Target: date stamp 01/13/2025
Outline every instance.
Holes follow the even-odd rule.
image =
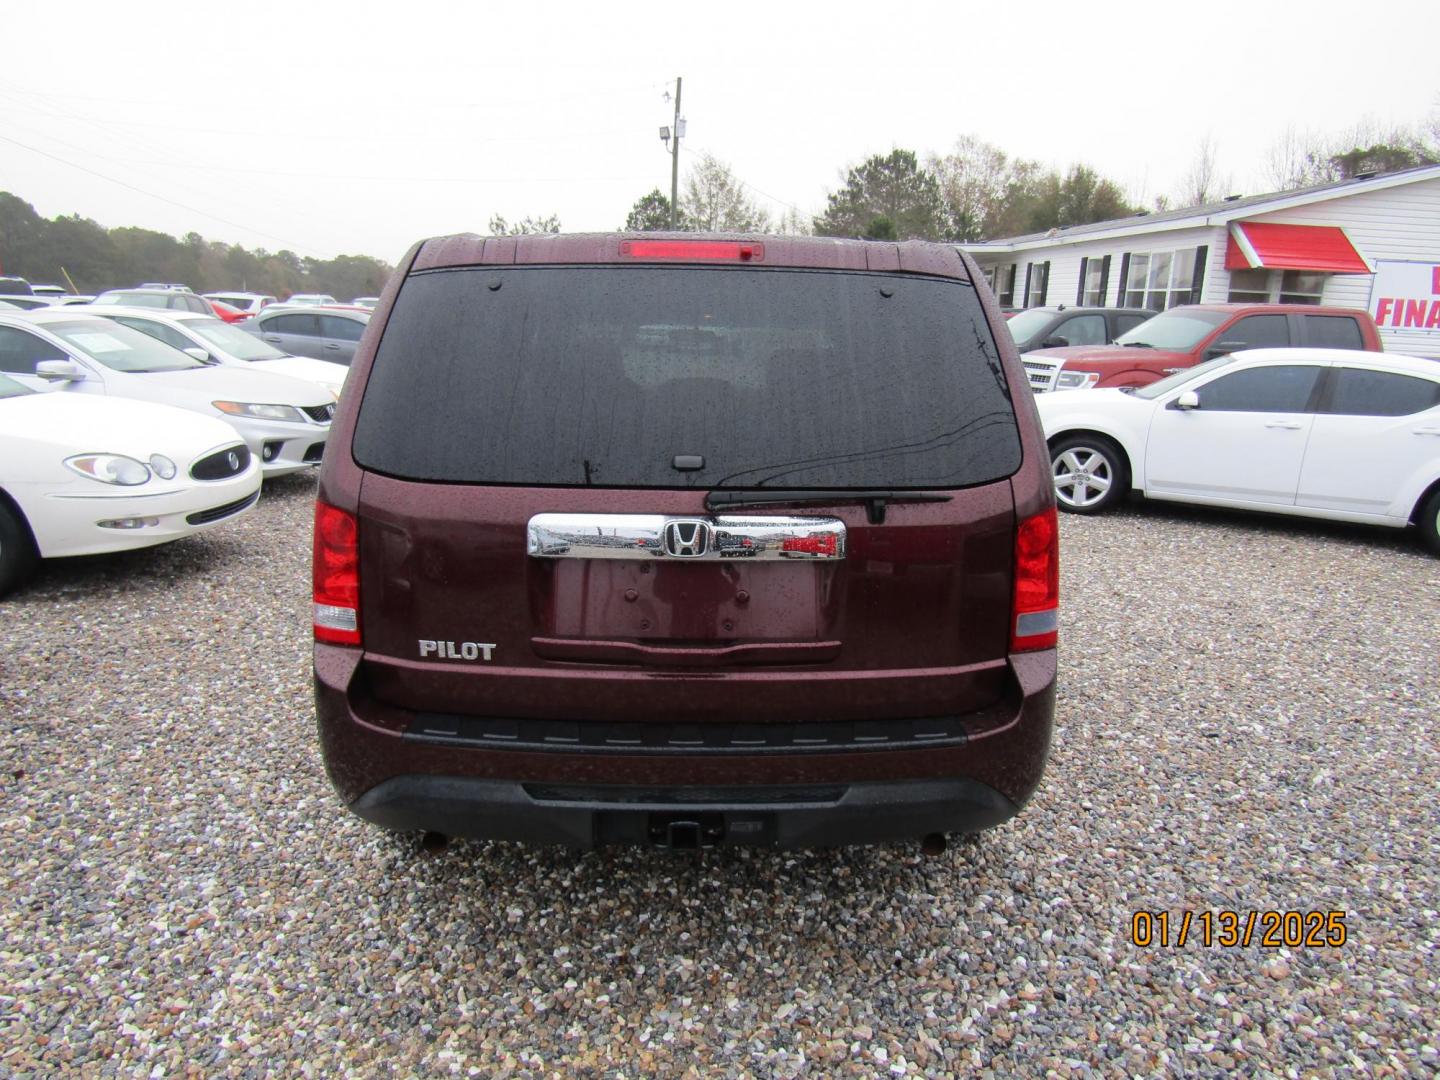
[[[1132,945],[1141,948],[1182,948],[1188,945],[1249,948],[1252,944],[1265,948],[1304,948],[1343,947],[1347,941],[1346,913],[1342,911],[1218,910],[1187,910],[1177,912],[1140,910],[1133,913],[1130,928]]]

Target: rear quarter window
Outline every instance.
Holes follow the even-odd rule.
[[[357,342],[361,339],[364,328],[364,323],[339,316],[327,315],[321,318],[321,336],[329,338],[353,342]]]
[[[1409,415],[1427,410],[1440,403],[1440,382],[1428,379],[1394,373],[1341,367],[1333,370],[1333,384],[1328,401],[1322,411],[1329,414],[1385,417]]]
[[[285,333],[313,337],[319,337],[319,319],[314,314],[281,314],[262,321],[262,329],[274,333]]]
[[[352,447],[357,463],[380,472],[416,480],[537,486],[684,487],[957,487],[997,480],[1020,467],[1020,440],[998,353],[972,285],[947,279],[830,271],[610,266],[533,268],[487,267],[422,272],[406,280],[387,324],[364,394]],[[703,456],[703,469],[682,472],[672,468],[676,456]]]

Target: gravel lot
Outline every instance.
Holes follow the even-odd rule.
[[[1375,531],[1141,505],[1102,519],[1063,518],[1065,607],[1059,731],[1047,780],[1027,811],[1007,826],[927,860],[915,846],[790,854],[732,851],[692,859],[624,850],[582,854],[465,842],[435,856],[350,818],[330,792],[314,743],[308,668],[308,533],[312,478],[275,482],[247,521],[164,549],[50,565],[0,612],[0,1075],[219,1075],[807,1076],[1121,1074],[1433,1075],[1440,1066],[1438,715],[1440,711],[1440,565],[1409,538]],[[1135,910],[1345,910],[1350,940],[1341,948],[1136,947],[1129,936]]]

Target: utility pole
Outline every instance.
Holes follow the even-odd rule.
[[[678,158],[682,133],[681,108],[681,78],[677,76],[676,83],[673,138],[671,149],[672,159],[672,172],[671,195],[669,214],[669,230],[674,231],[677,227],[678,173]]]

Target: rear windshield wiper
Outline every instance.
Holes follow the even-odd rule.
[[[1123,347],[1148,348],[1155,348],[1150,343],[1134,341],[1135,342],[1129,342],[1123,343]]]
[[[862,501],[866,504],[868,520],[872,524],[883,524],[887,502],[915,501],[928,502],[950,501],[953,496],[940,492],[883,489],[861,490],[784,489],[754,488],[710,491],[706,498],[705,507],[712,511],[726,507],[797,503],[816,503],[823,504],[852,501]]]

